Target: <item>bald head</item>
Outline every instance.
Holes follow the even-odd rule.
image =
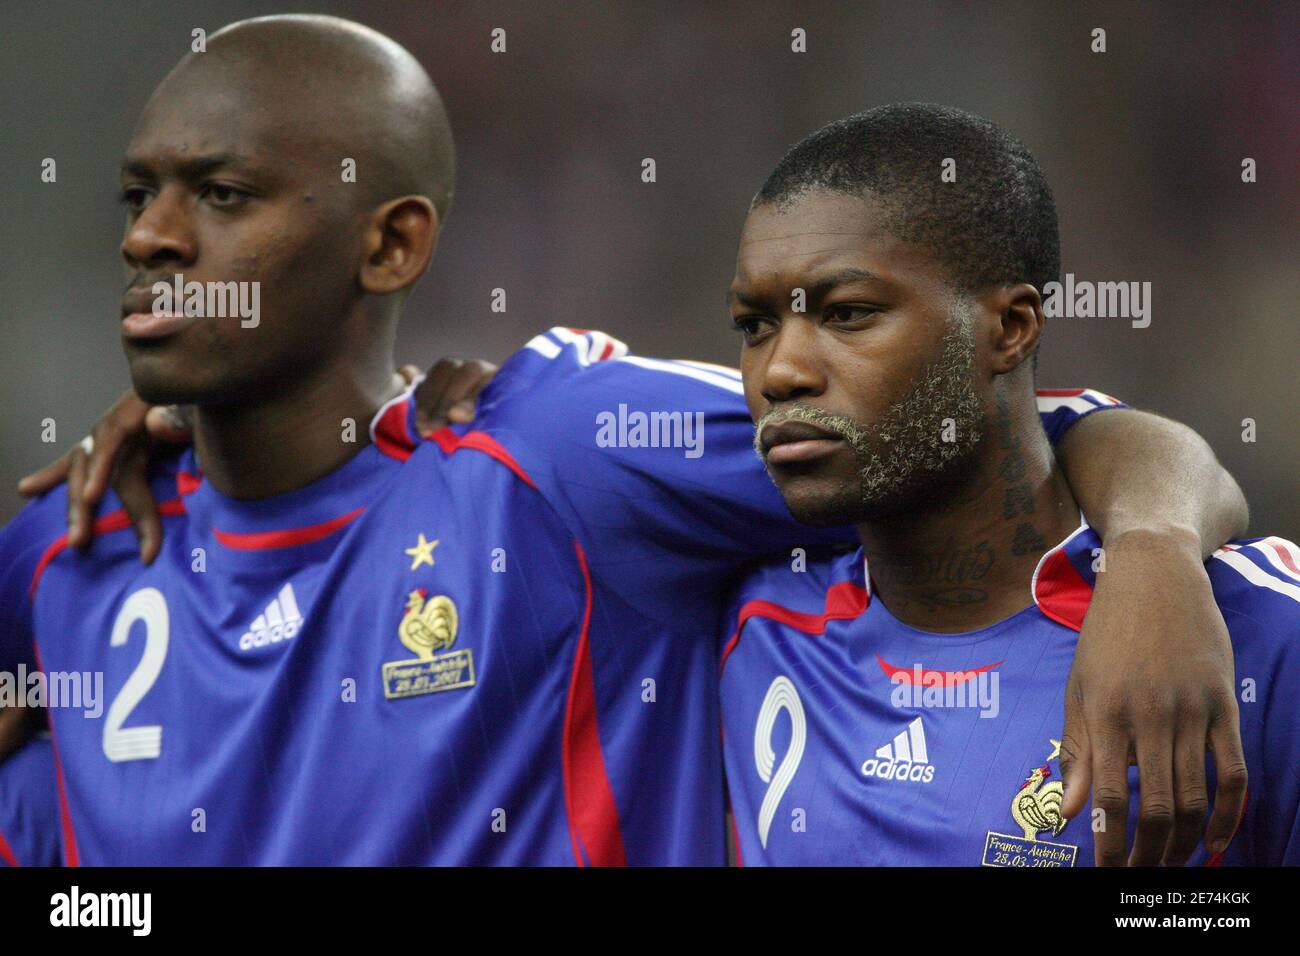
[[[407,51],[381,34],[347,21],[319,16],[282,16],[243,21],[212,35],[205,51],[188,54],[156,89],[137,123],[122,165],[122,198],[128,212],[122,248],[129,288],[124,308],[141,310],[139,296],[159,281],[232,284],[257,291],[259,318],[252,327],[214,315],[190,322],[158,339],[124,339],[135,389],[150,400],[214,406],[245,403],[326,377],[328,388],[366,380],[379,392],[391,385],[392,344],[405,299],[429,267],[452,192],[454,157],[447,116],[427,74]]]
[[[454,146],[448,117],[437,90],[419,62],[398,43],[369,28],[334,16],[282,15],[239,21],[211,35],[205,52],[188,54],[158,87],[140,119],[143,125],[160,109],[174,109],[178,103],[205,103],[259,129],[261,142],[310,145],[310,152],[339,172],[344,159],[355,159],[359,198],[370,205],[405,195],[426,195],[444,219],[453,195],[455,165]]]

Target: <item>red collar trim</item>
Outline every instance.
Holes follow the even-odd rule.
[[[819,615],[795,611],[769,601],[758,599],[747,602],[740,608],[736,629],[724,649],[720,665],[720,671],[737,645],[746,622],[752,617],[765,617],[809,634],[823,634],[829,621],[854,618],[862,614],[868,606],[870,599],[869,592],[855,581],[841,581],[830,587],[826,593],[823,613]]]
[[[366,510],[362,506],[349,513],[323,523],[299,528],[243,534],[225,532],[214,528],[213,533],[221,544],[236,550],[269,550],[313,543],[324,538],[353,521]]]
[[[1091,571],[1093,545],[1099,544],[1095,534],[1085,521],[1065,540],[1045,554],[1038,563],[1031,582],[1032,595],[1040,611],[1050,619],[1077,632],[1080,631],[1093,595],[1095,576]],[[1081,565],[1088,572],[1081,571]]]

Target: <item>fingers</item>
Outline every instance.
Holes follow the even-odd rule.
[[[444,417],[451,419],[452,411],[456,412],[456,422],[467,423],[473,419],[477,396],[495,374],[496,367],[476,359],[467,362],[453,374],[444,395]]]
[[[464,365],[463,360],[444,358],[438,361],[429,371],[415,392],[415,398],[417,409],[417,428],[422,436],[440,428],[445,422],[446,393],[453,374]]]
[[[1125,850],[1129,801],[1128,773],[1129,759],[1129,735],[1118,727],[1100,729],[1094,737],[1095,743],[1092,757],[1096,782],[1093,792],[1093,808],[1102,812],[1099,829],[1094,827],[1095,862],[1097,866],[1123,866],[1127,860]]]
[[[408,387],[413,382],[421,375],[421,370],[416,366],[407,364],[399,367],[398,372]]]
[[[117,472],[136,471],[135,477],[125,481],[125,487],[132,488],[143,482],[147,464],[148,416],[152,407],[129,389],[94,426],[85,451],[74,450],[68,476],[69,544],[78,547],[87,546],[93,534],[93,514],[106,492],[109,482]],[[142,553],[156,552],[160,544],[160,527],[149,495],[150,513],[145,518],[147,528],[137,527],[137,533],[142,535]],[[135,452],[127,469],[117,467],[125,452]],[[115,483],[121,485],[123,480],[120,474]],[[136,501],[141,500],[137,490]]]
[[[1174,825],[1162,862],[1167,866],[1184,866],[1202,838],[1209,806],[1205,771],[1207,735],[1204,731],[1180,728],[1174,748],[1175,790]]]
[[[448,409],[447,416],[448,421],[454,424],[467,424],[473,421],[476,414],[476,403],[472,401],[463,401],[457,403]]]
[[[1234,834],[1245,804],[1248,780],[1235,699],[1230,698],[1232,702],[1231,713],[1222,715],[1210,727],[1209,743],[1214,757],[1216,775],[1216,788],[1213,811],[1206,832],[1206,849],[1212,854],[1218,854],[1226,849]]]
[[[180,406],[153,406],[148,410],[145,420],[145,427],[150,438],[158,441],[181,444],[189,444],[193,439],[190,423],[182,412]]]
[[[68,543],[71,548],[84,548],[91,540],[93,524],[93,513],[84,496],[87,468],[87,455],[83,446],[79,445],[69,453],[70,462],[67,479],[67,507]]]
[[[91,512],[95,509],[106,490],[124,438],[105,426],[107,419],[103,419],[92,428],[84,484],[75,487],[69,479],[69,498],[76,496]]]
[[[448,390],[448,399],[454,403],[448,410],[448,419],[456,423],[469,423],[475,417],[478,396],[495,376],[499,367],[481,360],[471,360],[452,383]]]
[[[57,486],[65,481],[69,471],[73,452],[68,452],[36,472],[22,478],[19,483],[17,489],[20,494],[26,497],[33,497],[43,493]]]
[[[162,527],[156,504],[147,480],[147,451],[142,449],[131,453],[125,458],[114,484],[114,488],[135,529],[140,546],[141,560],[147,565],[152,563],[160,551],[162,539]]]
[[[434,365],[416,391],[417,425],[421,435],[427,435],[450,422],[465,423],[472,421],[475,413],[477,397],[496,374],[498,367],[491,363],[480,360],[466,360],[443,358]]]
[[[146,420],[151,407],[129,389],[92,428],[91,437],[93,441],[85,487],[76,492],[92,511],[102,499],[124,447],[134,443],[140,443],[146,436]],[[75,492],[69,482],[69,496]]]
[[[1081,698],[1076,686],[1071,683],[1066,696],[1065,722],[1061,745],[1059,763],[1065,785],[1061,813],[1067,819],[1072,819],[1084,812],[1091,789],[1091,759],[1092,747],[1083,715]]]
[[[1173,782],[1173,764],[1172,741],[1167,734],[1140,733],[1136,734],[1139,775],[1139,812],[1133,847],[1128,859],[1129,866],[1155,866],[1161,861],[1174,828],[1175,806]],[[1173,727],[1162,723],[1159,728]]]

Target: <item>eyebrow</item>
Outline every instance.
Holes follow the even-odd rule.
[[[867,270],[854,267],[846,267],[823,277],[805,289],[809,299],[818,299],[836,287],[856,282],[885,282],[882,277]],[[729,288],[726,297],[726,302],[729,307],[734,301],[750,307],[759,307],[763,303]]]
[[[837,271],[821,279],[806,289],[810,298],[818,298],[837,286],[849,284],[855,282],[884,282],[882,278],[876,274],[864,269],[849,267]]]
[[[762,303],[732,289],[728,289],[726,296],[726,304],[728,308],[734,303],[739,303],[747,307],[754,308],[761,307]]]
[[[197,179],[218,169],[229,166],[248,165],[247,158],[235,153],[229,152],[203,157],[194,157],[181,160],[177,162],[163,164],[174,166],[182,177],[188,179]],[[122,174],[146,178],[156,173],[156,165],[141,157],[128,156],[124,160],[121,168]]]

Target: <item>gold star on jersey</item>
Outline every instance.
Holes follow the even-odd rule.
[[[998,867],[1073,867],[1079,847],[1037,839],[1037,834],[1045,832],[1054,837],[1060,834],[1069,821],[1061,815],[1063,784],[1058,780],[1047,781],[1051,774],[1050,763],[1060,758],[1060,741],[1049,739],[1052,749],[1044,765],[1033,770],[1013,797],[1010,804],[1011,817],[1022,832],[1020,836],[991,832],[987,833],[982,865]]]
[[[439,540],[427,541],[424,535],[420,532],[417,543],[413,548],[404,549],[404,553],[413,558],[410,570],[414,571],[422,565],[427,563],[431,568],[434,564],[433,550],[439,544]]]

